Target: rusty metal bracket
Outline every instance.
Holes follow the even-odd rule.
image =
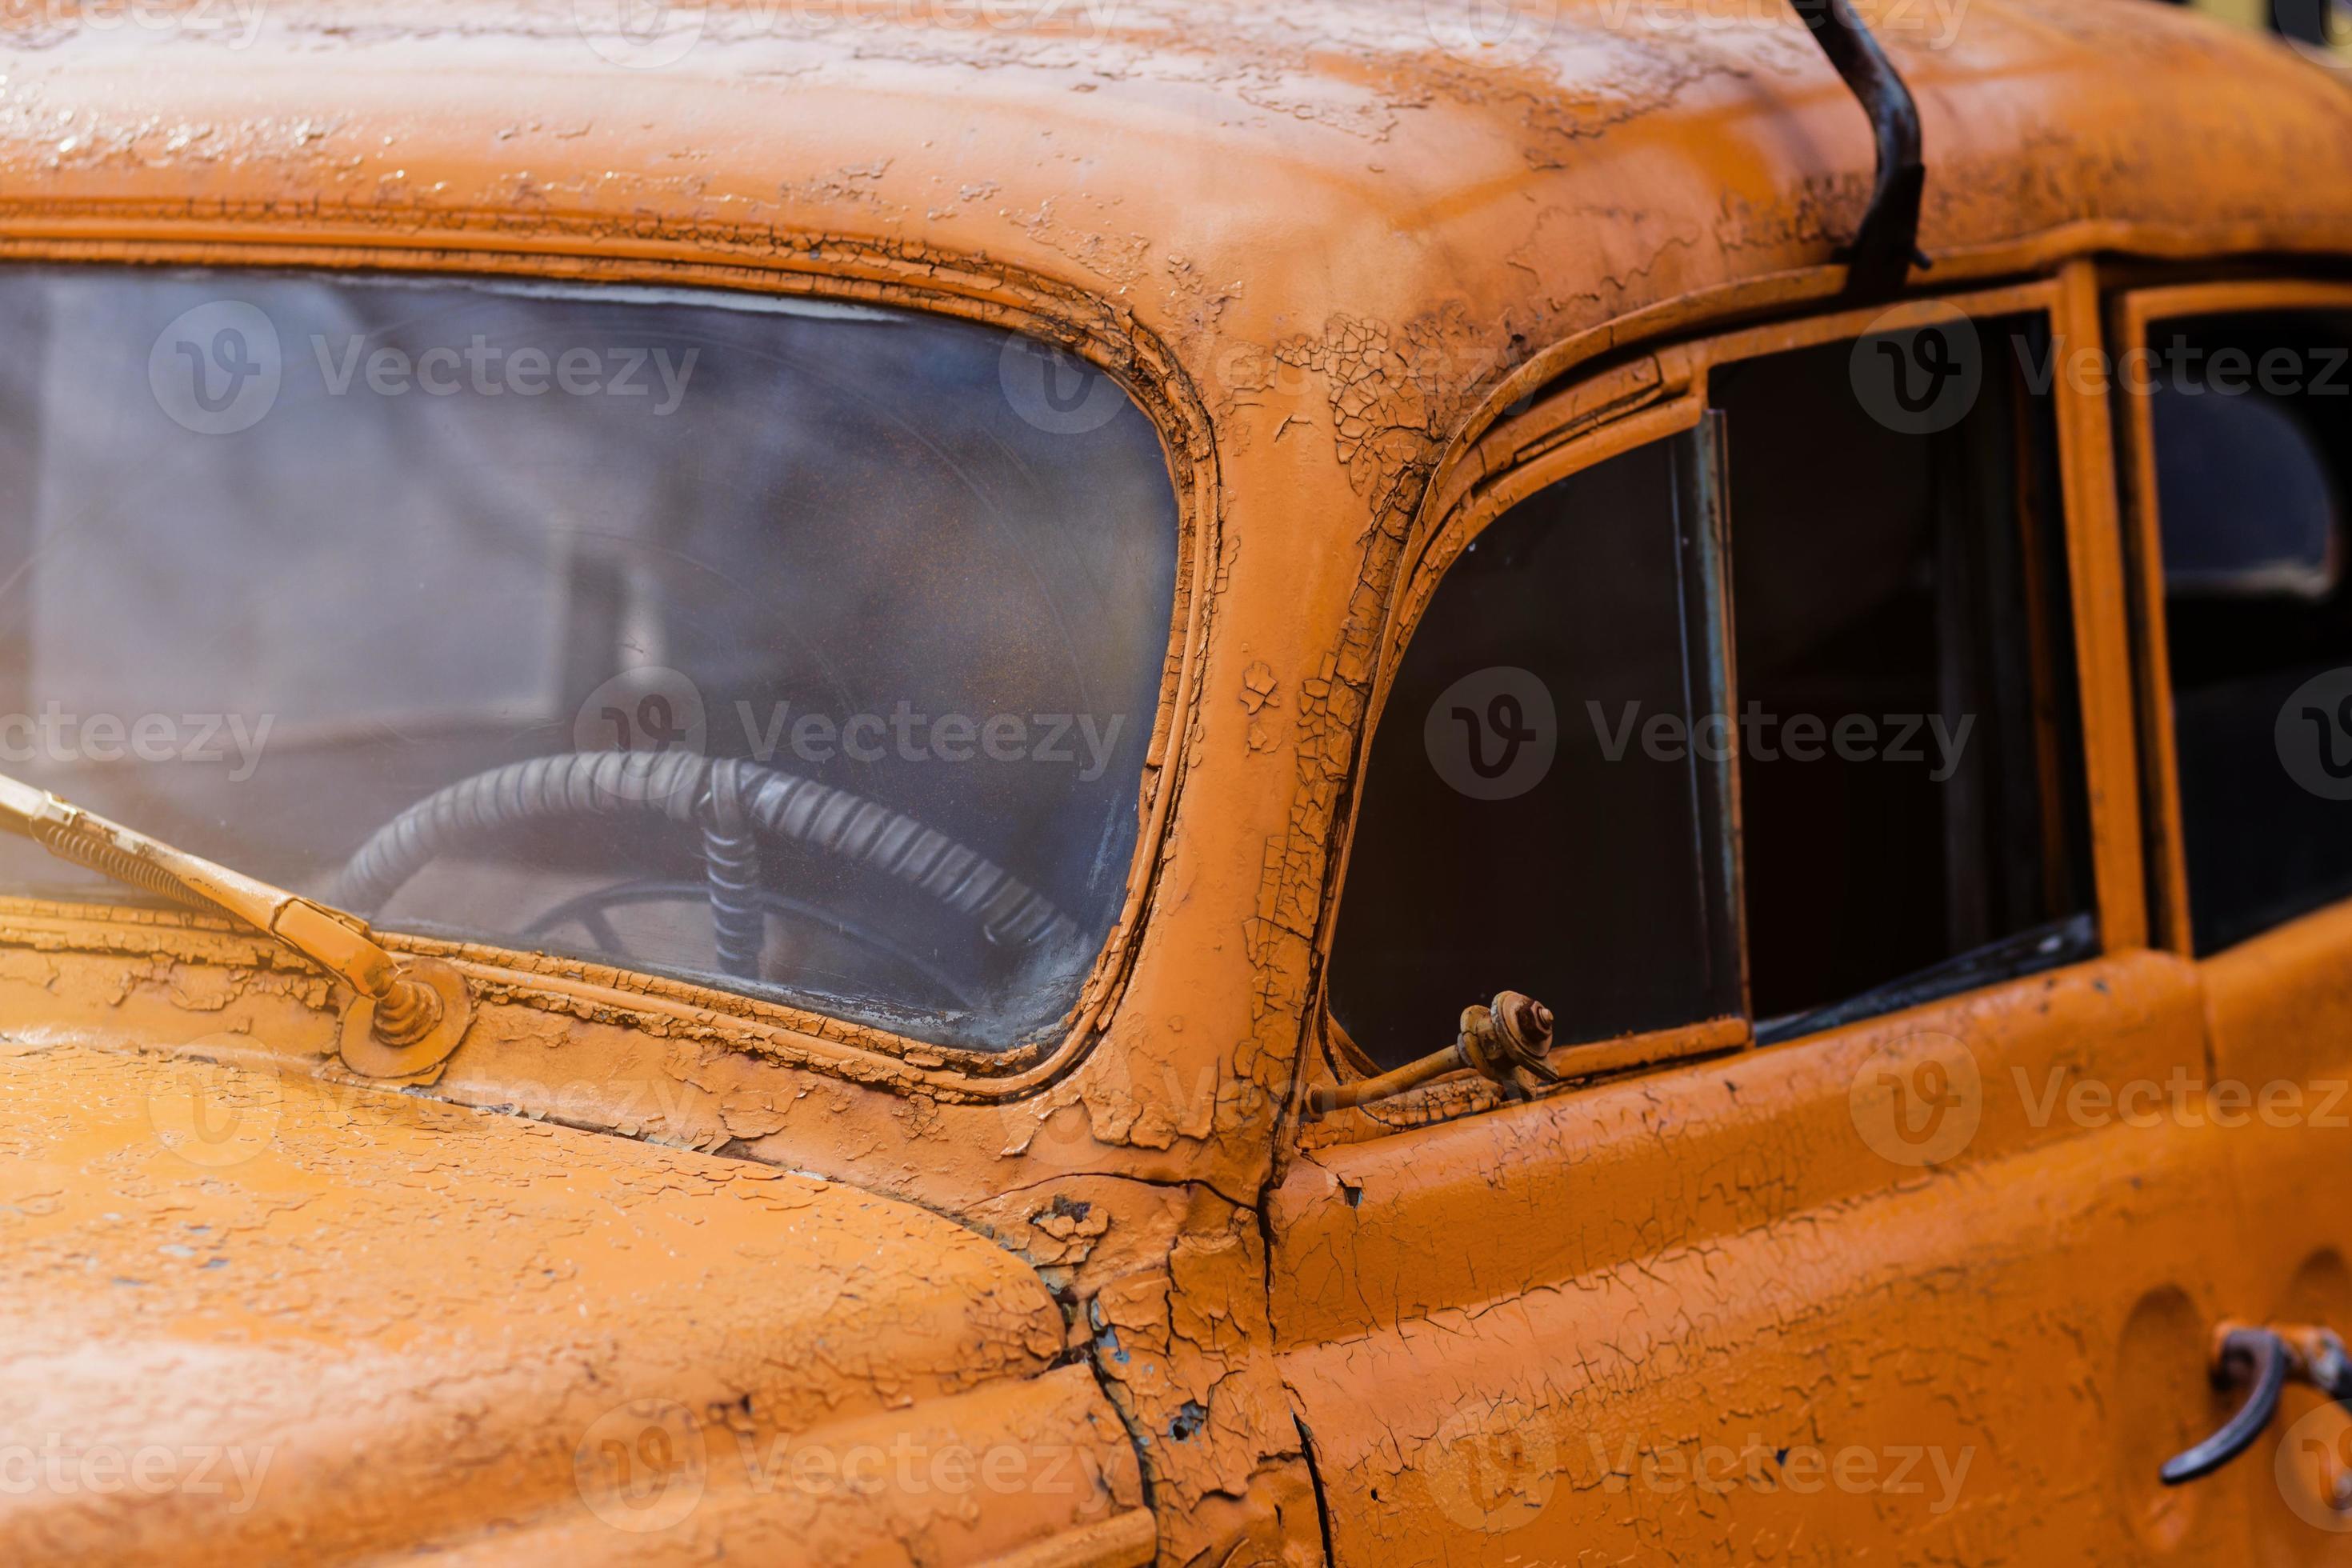
[[[1559,1076],[1548,1063],[1555,1019],[1550,1008],[1523,994],[1505,990],[1487,1005],[1466,1008],[1461,1015],[1456,1040],[1444,1049],[1372,1079],[1338,1087],[1318,1086],[1309,1092],[1308,1115],[1319,1117],[1333,1110],[1391,1098],[1452,1073],[1469,1069],[1494,1082],[1522,1092],[1529,1090],[1528,1079],[1539,1083],[1558,1082]]]
[[[355,995],[345,1009],[339,1030],[339,1054],[345,1066],[364,1078],[408,1079],[439,1067],[461,1043],[472,1016],[472,1003],[463,974],[454,966],[439,959],[417,958],[402,966],[403,982],[392,997],[380,1001],[363,994]],[[420,994],[428,999],[420,1007],[409,999]]]
[[[203,911],[225,914],[272,938],[348,986],[353,994],[342,1021],[343,1058],[352,1069],[373,1077],[406,1076],[436,1065],[453,1050],[471,1019],[472,1002],[463,977],[452,966],[436,960],[398,961],[375,941],[365,921],[203,858],[85,810],[36,787],[0,774],[0,826],[27,836],[54,856]]]

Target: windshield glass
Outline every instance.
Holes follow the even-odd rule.
[[[1055,1033],[1120,911],[1170,641],[1179,533],[1174,495],[1154,427],[1115,383],[1023,337],[920,314],[719,294],[299,275],[13,268],[0,282],[0,744],[5,770],[159,838],[401,930],[580,956],[767,995],[939,1043],[997,1050]],[[12,841],[0,846],[0,890],[96,900],[139,897]]]

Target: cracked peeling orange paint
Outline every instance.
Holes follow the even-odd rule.
[[[1431,506],[1520,404],[1635,344],[1832,307],[1870,159],[1863,121],[1786,17],[1567,0],[1543,51],[1487,62],[1449,55],[1421,0],[1276,7],[1151,0],[976,26],[882,4],[801,34],[727,5],[671,70],[608,68],[553,0],[289,0],[247,47],[11,16],[0,105],[0,256],[498,273],[803,293],[942,310],[1061,342],[1115,373],[1161,427],[1189,542],[1128,915],[1066,1041],[1014,1060],[909,1049],[883,1032],[606,967],[416,939],[471,975],[481,1016],[436,1080],[394,1096],[331,1068],[339,996],[274,947],[212,921],[153,911],[0,900],[0,1009],[9,1389],[99,1431],[229,1433],[274,1448],[280,1492],[226,1527],[180,1505],[0,1507],[15,1557],[407,1552],[494,1561],[705,1555],[949,1563],[1072,1546],[1110,1563],[1153,1551],[1169,1565],[1441,1561],[1832,1560],[1866,1542],[1894,1560],[2116,1560],[2137,1471],[2011,1451],[1958,1543],[1861,1504],[1832,1514],[1615,1484],[1709,1440],[1825,1444],[1887,1412],[1950,1441],[2018,1446],[2098,1405],[2150,1429],[2175,1417],[2104,1358],[2107,1326],[2031,1300],[2042,1262],[2007,1244],[1967,1255],[2028,1304],[1997,1314],[1922,1260],[1935,1177],[1894,1183],[1826,1122],[1851,1046],[1633,1076],[1531,1106],[1448,1105],[1438,1124],[1302,1147],[1286,1107],[1343,1065],[1316,1048],[1318,974],[1385,633]],[[1938,288],[2053,272],[2076,260],[2352,257],[2352,118],[2340,83],[2153,6],[1977,0],[1948,50],[1888,40],[1924,101],[1932,162],[1923,235]],[[997,1498],[795,1490],[740,1452],[899,1438],[1066,1453],[1071,1489]],[[2098,1248],[2115,1213],[2148,1220],[2145,1247],[2190,1252],[2177,1213],[2058,1140],[1998,1134],[2075,1268],[2134,1266]],[[595,1514],[590,1427],[642,1400],[625,1430],[716,1444],[678,1533],[631,1534]],[[2021,1037],[2033,1008],[2141,1009],[2084,1055],[2156,1068],[2198,1052],[2182,966],[2143,953],[2116,960],[2116,1003],[2022,995],[1977,1015],[1989,1052]],[[1539,1427],[1553,1468],[1488,1488],[1478,1467]],[[2239,979],[2226,1005],[2276,1035],[2311,1022],[2263,1012],[2267,970]],[[2210,1542],[2252,1505],[2219,1490],[2178,1538]],[[2175,1318],[2151,1308],[2129,1342],[2170,1347]]]

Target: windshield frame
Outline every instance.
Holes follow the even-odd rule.
[[[432,248],[264,239],[200,240],[145,237],[103,241],[11,239],[4,259],[23,265],[147,265],[232,272],[295,270],[699,290],[888,307],[1022,333],[1082,358],[1121,387],[1157,432],[1177,513],[1176,574],[1166,658],[1137,801],[1140,825],[1119,910],[1056,1036],[997,1052],[931,1043],[843,1017],[648,970],[469,940],[453,941],[385,926],[375,932],[394,952],[449,959],[521,1002],[676,1037],[683,1025],[700,1037],[796,1066],[963,1102],[1010,1100],[1048,1085],[1077,1064],[1107,1030],[1108,1015],[1132,966],[1184,763],[1182,716],[1196,705],[1216,537],[1219,504],[1207,410],[1171,350],[1108,297],[1003,265],[949,268],[831,240],[822,257],[802,255],[766,264],[435,245]],[[102,897],[82,900],[0,892],[0,929],[48,924],[61,917],[236,931],[211,917]]]

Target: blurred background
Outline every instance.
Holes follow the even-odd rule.
[[[2242,26],[2273,30],[2297,43],[2326,51],[2352,66],[2352,0],[2179,0],[2194,8]]]

